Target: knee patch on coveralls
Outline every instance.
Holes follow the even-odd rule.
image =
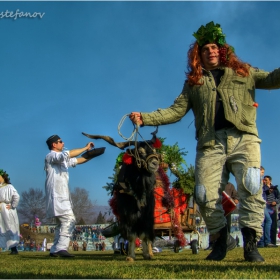
[[[204,185],[196,185],[195,187],[194,194],[194,198],[197,204],[200,206],[204,205],[206,201],[206,190]]]
[[[260,169],[255,167],[249,167],[247,170],[244,180],[244,184],[247,191],[249,191],[250,194],[253,195],[257,194],[260,188]]]

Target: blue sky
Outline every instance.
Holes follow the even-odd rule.
[[[210,21],[221,24],[228,43],[234,46],[237,54],[241,59],[256,67],[270,71],[279,67],[280,25],[280,2],[113,2],[8,2],[0,1],[0,12],[13,11],[45,13],[42,18],[0,18],[1,42],[0,59],[1,63],[0,78],[1,109],[0,166],[9,173],[13,184],[20,193],[32,187],[44,190],[44,159],[48,151],[45,141],[51,134],[57,134],[64,140],[66,148],[71,149],[84,146],[90,140],[80,133],[109,135],[119,142],[123,140],[118,133],[118,125],[122,117],[132,111],[148,112],[160,108],[168,107],[181,92],[185,78],[187,52],[190,44],[194,42],[193,32]],[[275,184],[280,184],[279,159],[279,122],[280,90],[266,91],[257,91],[256,100],[259,104],[257,122],[262,143],[262,164],[266,169],[266,174],[271,175]],[[106,205],[109,197],[102,187],[111,181],[107,178],[112,175],[116,157],[122,151],[100,140],[94,140],[95,147],[106,147],[105,154],[85,164],[70,170],[70,188],[79,187],[86,188],[89,192],[90,198],[99,205]],[[187,164],[194,164],[196,143],[192,111],[178,123],[159,127],[158,136],[166,138],[166,144],[177,144],[189,152],[186,158]],[[131,135],[133,126],[127,117],[120,131],[126,137]],[[143,127],[140,132],[144,139],[150,139],[154,127]]]

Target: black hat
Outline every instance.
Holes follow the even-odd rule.
[[[99,156],[104,153],[106,148],[104,147],[100,147],[102,148],[95,148],[82,154],[81,157],[85,158],[86,159],[91,159],[95,157]]]
[[[50,150],[52,148],[52,144],[59,140],[60,139],[62,139],[57,135],[53,135],[49,137],[46,141],[47,144]]]

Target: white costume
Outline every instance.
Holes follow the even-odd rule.
[[[20,197],[16,189],[10,184],[2,183],[4,184],[0,184],[0,247],[9,249],[18,245],[19,241],[19,221],[16,208],[19,202]],[[11,209],[7,209],[6,207],[9,203],[11,205]]]
[[[67,250],[69,245],[70,237],[72,233],[75,226],[75,217],[72,210],[72,204],[69,187],[68,186],[69,177],[68,172],[68,167],[75,167],[77,164],[77,158],[70,158],[69,151],[57,152],[52,150],[47,155],[45,159],[46,183],[45,181],[46,201],[46,209],[47,217],[56,217],[57,225],[55,229],[55,234],[54,243],[50,250],[50,253],[55,253],[61,250]]]
[[[47,240],[45,237],[42,244],[42,250],[45,251],[46,251],[47,245]]]

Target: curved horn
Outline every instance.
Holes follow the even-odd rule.
[[[156,135],[158,132],[158,126],[157,126],[155,131],[151,133],[153,136],[157,136]]]
[[[156,135],[158,132],[158,126],[157,126],[155,131],[151,133],[153,136],[152,140],[150,140],[154,143],[156,139]]]
[[[96,135],[92,135],[82,132],[83,135],[89,138],[94,139],[102,139],[109,143],[110,144],[119,148],[123,150],[123,149],[132,145],[134,145],[134,143],[129,141],[125,142],[115,142],[114,139],[109,136]]]

